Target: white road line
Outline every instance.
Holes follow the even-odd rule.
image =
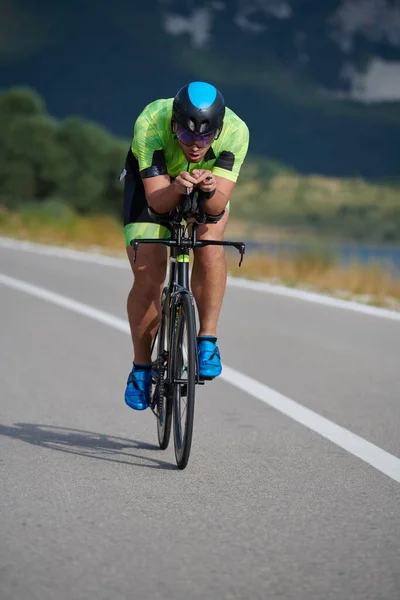
[[[374,467],[378,470],[400,483],[400,459],[392,455],[357,435],[331,421],[252,378],[224,365],[224,379],[231,384],[249,394],[320,435]]]
[[[390,310],[360,303],[352,301],[344,300],[299,289],[294,289],[264,282],[252,281],[238,278],[228,277],[228,284],[233,287],[255,291],[265,292],[298,299],[318,304],[352,311],[367,315],[385,318],[400,321],[400,312]]]
[[[0,273],[0,283],[10,287],[34,296],[72,311],[83,315],[126,333],[130,333],[129,324],[124,320],[110,314],[56,293],[29,283]]]
[[[298,289],[289,288],[284,286],[257,281],[253,281],[228,276],[228,286],[293,298],[322,305],[348,310],[362,314],[400,321],[400,312],[336,298],[329,296]],[[93,252],[85,252],[62,247],[50,246],[9,238],[0,238],[0,247],[4,248],[57,257],[73,260],[126,269],[130,268],[127,259],[112,257]]]
[[[60,247],[35,243],[23,240],[17,240],[12,238],[0,237],[0,247],[12,250],[16,250],[43,255],[56,257],[73,260],[81,262],[93,263],[108,266],[130,269],[129,263],[127,259],[118,258],[104,255],[99,252],[86,252],[64,247]]]
[[[225,365],[221,378],[225,381],[282,413],[369,464],[400,484],[400,459],[351,432],[252,378],[247,376]],[[128,334],[130,333],[129,326],[127,322],[108,313],[21,280],[0,274],[0,283],[9,287],[37,297],[49,302],[98,321],[113,328]]]

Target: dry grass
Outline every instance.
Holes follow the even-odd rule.
[[[228,257],[229,271],[232,275],[253,279],[270,281],[276,283],[280,282],[291,287],[304,287],[317,291],[332,294],[339,297],[358,300],[380,306],[385,306],[396,309],[400,309],[400,278],[393,276],[377,265],[364,266],[354,263],[346,268],[333,264],[324,264],[323,260],[319,261],[311,257],[280,257],[253,254],[245,257],[242,267],[238,268],[238,261],[232,256]]]
[[[246,278],[269,281],[295,287],[300,287],[394,309],[400,310],[400,278],[392,276],[379,266],[364,266],[353,264],[347,268],[341,267],[317,253],[307,256],[278,257],[252,254],[246,256],[240,269],[237,257],[233,252],[227,252],[229,271],[232,275]],[[96,248],[120,255],[125,257],[125,251],[122,227],[114,218],[106,216],[78,217],[73,216],[66,219],[43,218],[43,215],[0,212],[0,235],[50,244],[62,245],[81,249]]]
[[[0,213],[0,235],[29,240],[47,244],[66,245],[78,248],[86,248],[90,246],[102,247],[113,250],[124,252],[123,228],[115,218],[102,215],[87,217],[77,217],[73,216],[67,219],[57,220],[53,218],[44,218],[40,215],[30,215],[11,213]]]
[[[344,202],[354,205],[360,204],[365,205],[374,204],[377,199],[396,205],[399,201],[400,191],[400,186],[394,186],[387,183],[374,184],[361,178],[339,178],[314,175],[302,175],[295,173],[279,171],[266,181],[262,178],[263,168],[255,171],[253,163],[243,166],[238,184],[234,191],[233,196],[238,201],[243,198],[253,200],[258,196],[262,195],[263,199],[268,198],[279,198],[280,204],[291,206],[300,200],[314,206],[319,211],[339,206]]]

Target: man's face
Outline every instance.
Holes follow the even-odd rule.
[[[200,162],[205,155],[215,139],[218,132],[217,129],[210,132],[201,134],[197,133],[193,133],[184,128],[181,124],[174,121],[173,120],[174,130],[178,142],[184,155],[189,162],[196,163]]]
[[[178,142],[186,159],[192,163],[197,163],[201,161],[207,152],[211,145],[211,143],[204,147],[200,147],[195,142],[192,146],[187,146],[178,140]]]

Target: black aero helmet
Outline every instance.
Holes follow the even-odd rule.
[[[204,135],[222,128],[225,111],[225,102],[221,93],[212,85],[208,83],[196,81],[182,87],[177,93],[173,102],[173,108],[172,119],[188,131],[195,134]]]

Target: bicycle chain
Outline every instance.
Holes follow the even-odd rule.
[[[153,366],[158,372],[158,378],[156,384],[155,390],[153,396],[153,401],[151,405],[151,408],[157,419],[160,414],[162,408],[162,404],[164,396],[164,372],[165,356],[163,355],[158,357]],[[154,397],[157,393],[157,410],[155,410],[156,404],[154,401]]]

